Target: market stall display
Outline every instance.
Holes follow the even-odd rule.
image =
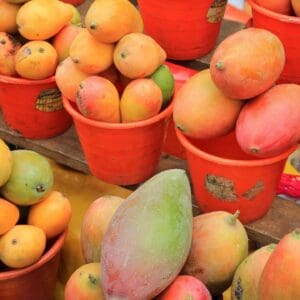
[[[285,11],[275,11],[275,0],[268,9],[257,1],[249,1],[253,11],[253,19],[224,33],[226,25],[227,1],[206,1],[207,8],[201,10],[201,27],[214,25],[214,32],[207,30],[210,45],[206,56],[189,61],[182,57],[174,61],[168,46],[176,50],[185,45],[179,41],[179,32],[186,32],[185,39],[192,42],[191,34],[196,32],[196,26],[189,33],[179,26],[179,19],[171,12],[165,15],[164,21],[171,21],[177,33],[169,35],[177,42],[162,44],[161,36],[168,25],[156,29],[155,37],[149,33],[149,19],[144,15],[146,3],[142,1],[110,0],[83,1],[78,8],[58,0],[30,0],[15,4],[1,0],[0,8],[6,17],[0,37],[0,102],[4,119],[0,116],[0,137],[10,145],[11,151],[0,139],[0,286],[0,298],[75,300],[83,297],[87,299],[180,299],[193,295],[203,300],[222,299],[240,299],[247,296],[260,300],[268,298],[293,300],[300,297],[297,267],[299,259],[299,232],[300,224],[297,188],[300,120],[299,86],[294,72],[288,80],[285,76],[291,57],[285,38],[270,29],[257,25],[254,11],[256,6],[263,12],[288,26],[297,24],[297,2],[286,1]],[[61,122],[57,119],[44,121],[59,111],[64,113],[66,127],[49,134],[50,130]],[[8,109],[23,127],[15,128],[6,115]],[[44,94],[37,86],[50,81],[52,85]],[[20,111],[7,96],[17,99],[24,109]],[[276,277],[281,264],[289,271]],[[199,17],[200,10],[190,9],[184,16],[194,13]],[[26,280],[26,290],[17,289],[22,280]],[[40,28],[36,26],[38,14],[42,16]],[[63,166],[68,166],[92,175],[83,174]],[[154,0],[152,9],[163,6]],[[38,109],[47,115],[34,116]],[[31,132],[23,130],[26,120]],[[34,86],[31,94],[24,85]],[[275,196],[278,192],[289,200]],[[39,282],[39,288],[33,289],[33,284]],[[45,286],[45,275],[50,276]],[[30,97],[31,107],[25,100]],[[60,166],[46,157],[64,165]]]

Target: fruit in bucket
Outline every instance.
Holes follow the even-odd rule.
[[[85,0],[62,0],[63,2],[71,4],[77,6],[85,2]]]
[[[118,208],[111,219],[102,244],[101,260],[102,272],[102,283],[105,297],[109,299],[152,299],[165,289],[178,275],[188,255],[192,237],[192,213],[190,184],[184,170],[174,169],[161,172],[151,178],[134,191]]]
[[[211,300],[212,298],[208,290],[204,284],[199,280],[193,276],[185,275],[179,275],[173,282],[161,295],[159,298],[161,300],[182,300],[186,299],[201,300]]]
[[[120,104],[119,95],[117,90],[113,83],[106,79],[102,77],[98,76],[90,76],[83,80],[80,84],[78,89],[76,101],[79,111],[86,117],[91,119],[105,122],[116,123],[120,123]]]
[[[228,134],[234,127],[240,111],[243,105],[243,101],[232,99],[224,95],[220,89],[215,85],[211,78],[210,70],[206,69],[189,78],[178,90],[174,97],[174,102],[173,117],[176,127],[186,135],[193,138],[206,139],[214,138]]]
[[[87,29],[83,29],[75,38],[72,43],[70,47],[70,56],[78,68],[83,72],[90,74],[96,74],[103,71],[107,69],[112,65],[113,61],[113,55],[114,45],[112,44],[103,43],[99,42],[89,33]]]
[[[120,206],[124,199],[120,197],[116,196],[109,195],[105,195],[97,199],[91,203],[84,215],[81,227],[80,239],[81,243],[81,247],[84,258],[87,263],[96,262],[100,262],[101,250],[101,246],[103,238],[108,226],[111,219],[117,208]]]
[[[159,66],[165,62],[166,58],[166,53],[154,39],[147,35],[142,33],[130,33],[121,38],[118,42],[114,50],[113,57],[114,63],[117,69],[125,76],[132,79],[146,77],[152,74]]]
[[[271,87],[279,77],[283,69],[285,62],[285,54],[283,45],[279,38],[269,31],[257,28],[248,28],[239,31],[227,37],[219,44],[214,53],[211,60],[210,69],[213,81],[217,86],[225,95],[234,99],[248,99],[257,96]]]
[[[82,24],[81,15],[79,11],[74,5],[70,4],[67,5],[69,5],[71,9],[73,14],[72,15],[72,19],[71,17],[70,24],[72,24],[77,26],[81,26]]]
[[[13,36],[8,33],[4,32],[0,32],[0,74],[10,76],[16,75],[15,62],[15,58],[16,54],[20,48],[22,46],[21,45]]]
[[[101,282],[101,278],[100,263],[90,263],[88,264],[84,264],[74,271],[68,280],[65,287],[64,296],[64,300],[84,299],[95,300],[103,300],[105,299],[103,294]]]
[[[162,92],[163,98],[163,102],[162,107],[166,107],[170,102],[174,93],[175,86],[175,82],[174,77],[170,69],[167,65],[163,64],[157,68],[149,77],[154,80],[154,81],[160,88]]]
[[[0,236],[2,235],[14,227],[18,221],[20,216],[19,210],[17,206],[10,202],[2,198],[0,198]]]
[[[0,139],[0,166],[1,164],[0,173],[0,187],[4,185],[8,180],[11,174],[12,170],[13,159],[12,156],[11,152],[9,148],[4,142],[4,141]]]
[[[29,40],[46,40],[52,37],[60,31],[65,25],[69,23],[73,15],[73,12],[69,5],[66,4],[61,1],[57,0],[47,1],[49,0],[32,0],[22,5],[18,13],[16,20],[19,31],[21,35]]]
[[[143,24],[142,19],[137,9],[130,1],[126,0],[113,0],[109,1],[105,0],[97,0],[92,3],[89,8],[86,14],[85,19],[85,27],[89,30],[90,34],[94,36],[97,41],[104,43],[114,43],[121,39],[125,35],[132,32],[143,32]]]
[[[81,27],[76,26],[72,24],[68,24],[70,25],[65,26],[59,33],[55,35],[52,41],[52,44],[56,51],[57,51],[59,63],[65,59],[69,56],[70,47],[73,41],[82,29]]]
[[[10,230],[6,233],[0,237],[0,260],[7,266],[14,268],[22,268],[30,265],[37,261],[42,255],[45,249],[46,245],[46,238],[45,234],[43,230],[37,227],[30,225],[16,225]]]
[[[89,75],[81,71],[72,60],[69,56],[68,58],[67,58],[59,64],[56,70],[55,77],[56,83],[62,94],[70,100],[74,102],[76,102],[76,95],[80,82],[82,81],[89,76]],[[72,78],[72,80],[69,79]]]
[[[16,150],[12,151],[13,163],[12,172],[8,180],[5,185],[1,187],[1,194],[7,199],[19,205],[30,205],[41,201],[42,197],[48,194],[52,188],[53,182],[53,175],[51,167],[47,159],[34,151],[26,150]]]
[[[45,41],[30,41],[25,44],[20,48],[16,54],[15,59],[15,65],[17,73],[24,78],[36,80],[46,79],[54,74],[58,63],[58,58],[57,53],[54,47],[49,43]]]
[[[298,0],[291,0],[291,5],[292,3],[293,10],[296,16],[300,17],[300,1]]]
[[[157,84],[153,80],[149,78],[139,78],[131,81],[125,88],[121,97],[120,106],[121,114],[121,118],[123,123],[134,122],[148,119],[158,114],[162,106],[163,99],[161,90]]]
[[[277,13],[288,15],[290,15],[292,11],[291,0],[267,0],[269,1],[263,0],[255,0],[255,3],[267,9]]]
[[[8,3],[8,2],[4,0],[0,0],[0,11],[1,19],[0,28],[0,32],[15,33],[17,32],[16,16],[21,5],[17,5],[12,3]]]
[[[222,294],[231,284],[235,271],[238,266],[248,255],[248,238],[244,227],[238,219],[238,211],[233,215],[227,212],[221,211],[218,211],[199,215],[193,218],[193,240],[189,256],[183,268],[183,274],[194,276],[203,282],[209,290],[213,296]]]
[[[238,143],[244,152],[259,157],[271,157],[279,154],[296,144],[300,141],[300,132],[299,128],[300,120],[300,85],[294,84],[278,84],[262,94],[248,102],[242,109],[236,124],[236,136]]]
[[[31,206],[29,210],[27,223],[30,225],[33,225],[42,229],[45,232],[47,240],[53,238],[64,231],[68,227],[72,214],[72,210],[70,200],[61,193],[57,191],[51,191],[48,195],[44,197],[41,201]]]

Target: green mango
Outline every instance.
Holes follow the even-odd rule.
[[[7,199],[18,205],[26,206],[34,204],[38,202],[51,191],[53,184],[53,173],[50,164],[46,158],[36,152],[28,150],[16,150],[12,151],[13,163],[11,175],[9,179],[1,189],[1,194]]]
[[[181,270],[190,250],[192,235],[192,220],[191,189],[185,170],[174,169],[161,172],[154,176],[144,183],[127,198],[117,209],[110,222],[102,243],[101,261],[102,269],[102,284],[107,299],[152,299],[162,291],[174,280]]]

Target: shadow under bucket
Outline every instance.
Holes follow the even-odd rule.
[[[157,115],[149,119],[143,121],[128,123],[110,123],[95,121],[87,118],[80,114],[73,104],[63,96],[63,102],[66,109],[72,116],[85,157],[92,174],[96,177],[108,183],[119,185],[131,185],[143,182],[154,174],[159,162],[163,144],[167,131],[167,127],[172,111],[172,103],[165,109]]]
[[[187,138],[176,128],[177,136],[184,147],[186,151],[188,164],[192,180],[194,192],[199,208],[204,212],[210,212],[220,210],[228,211],[233,214],[236,210],[240,210],[239,218],[241,222],[248,223],[261,218],[267,213],[273,202],[284,166],[288,156],[297,148],[295,146],[281,154],[274,157],[262,159],[258,159],[243,152],[237,143],[234,131],[226,136],[215,139],[207,140],[195,140]]]
[[[300,17],[290,16],[281,14],[271,11],[256,4],[254,0],[248,0],[248,2],[252,8],[253,22],[253,27],[265,29],[270,31],[276,35],[280,39],[284,46],[286,57],[286,61],[285,66],[281,75],[279,79],[279,83],[295,83],[300,84],[300,42],[299,44],[300,36]]]
[[[187,1],[179,0],[137,0],[144,23],[145,33],[155,39],[166,52],[169,59],[180,60],[186,60],[198,58],[205,55],[214,48],[220,29],[221,24],[225,11],[227,0],[191,0]]]
[[[60,252],[64,244],[67,233],[67,231],[65,231],[57,237],[48,247],[48,249],[38,261],[32,265],[24,268],[7,271],[0,271],[0,299],[7,300],[52,300],[54,296],[54,291],[57,279],[57,275],[60,259]]]
[[[37,139],[49,138],[60,134],[67,130],[72,125],[72,119],[65,110],[62,103],[61,94],[56,84],[54,76],[48,78],[43,80],[30,80],[21,78],[17,78],[0,75],[0,101],[4,119],[8,125],[22,136],[26,138]]]

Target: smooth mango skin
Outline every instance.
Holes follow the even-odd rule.
[[[7,199],[18,205],[30,205],[41,201],[43,196],[47,195],[51,191],[53,184],[53,175],[51,167],[47,159],[36,152],[28,150],[15,150],[11,151],[13,159],[13,166],[11,176],[4,186],[1,187],[1,194]]]
[[[300,299],[300,228],[297,228],[292,232],[285,235],[280,241],[267,262],[260,279],[259,286],[259,300],[293,300]]]
[[[190,248],[192,235],[192,214],[190,185],[184,170],[173,169],[159,173],[144,183],[127,198],[116,211],[112,218],[103,240],[101,257],[103,290],[107,299],[152,299],[165,289],[176,277],[180,271],[187,257]]]
[[[224,211],[216,211],[199,215],[193,218],[193,240],[189,256],[183,268],[183,274],[194,276],[203,282],[209,290],[213,296],[222,294],[231,284],[234,273],[239,264],[248,256],[248,238],[244,227],[240,221],[233,215]]]
[[[248,102],[242,109],[239,115],[236,125],[236,137],[239,145],[243,151],[254,156],[264,158],[269,157],[273,157],[282,153],[300,141],[300,85],[286,83],[288,84],[277,84],[264,93]]]
[[[210,67],[211,75],[214,82],[217,86],[225,95],[234,99],[248,99],[256,96],[264,92],[272,86],[279,78],[285,64],[285,53],[283,44],[276,35],[267,30],[258,28],[251,27],[246,29],[241,30],[229,36],[220,43],[215,50],[211,60]]]
[[[260,248],[252,253],[240,264],[235,272],[231,288],[231,300],[258,300],[258,291],[259,281],[263,270],[270,256],[274,250],[277,244],[271,244]]]
[[[60,31],[64,26],[68,24],[71,19],[73,15],[73,11],[71,7],[64,2],[57,0],[31,0],[23,5],[19,10],[16,19],[19,31],[21,35],[29,40],[46,40],[52,37]]]

